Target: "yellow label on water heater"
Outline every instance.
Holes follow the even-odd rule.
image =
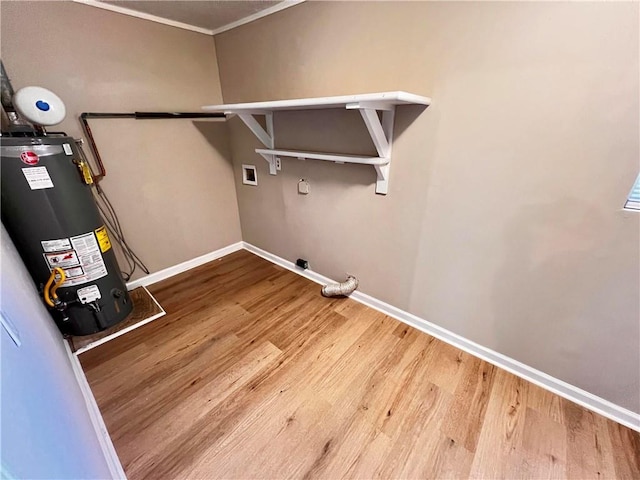
[[[111,248],[111,243],[105,226],[103,226],[96,230],[95,231],[96,237],[98,241],[102,254],[107,251]]]

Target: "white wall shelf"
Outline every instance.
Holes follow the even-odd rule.
[[[307,159],[330,161],[338,163],[354,163],[374,166],[377,173],[376,194],[387,194],[388,187],[393,137],[393,128],[396,105],[419,105],[428,106],[431,102],[430,98],[400,91],[367,94],[286,100],[206,106],[202,109],[208,112],[220,112],[230,115],[236,114],[268,149],[255,149],[269,164],[271,175],[277,175],[276,160],[279,156]],[[276,150],[273,123],[273,111],[325,109],[342,108],[359,111],[370,135],[379,156],[375,157],[282,150]],[[265,129],[255,117],[257,115],[265,115]]]

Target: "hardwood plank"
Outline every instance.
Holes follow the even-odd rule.
[[[388,434],[392,439],[392,445],[377,473],[380,478],[422,478],[423,470],[434,468],[435,458],[427,453],[432,450],[431,441],[434,437],[424,433],[433,432],[439,438],[442,419],[451,402],[451,395],[429,382],[414,382],[416,387],[412,390],[414,394],[404,408],[396,409],[395,417],[398,428]],[[419,365],[414,371],[420,372]],[[407,378],[419,378],[419,376]],[[423,456],[426,452],[427,456]]]
[[[453,402],[447,413],[442,430],[449,438],[462,445],[470,452],[475,452],[481,428],[483,424],[489,397],[492,390],[496,368],[479,359],[466,355],[464,355],[464,373],[458,383]]]
[[[531,464],[535,464],[538,472],[547,472],[546,478],[566,478],[567,438],[565,426],[557,422],[552,417],[547,416],[532,408],[527,407],[525,413],[525,423],[522,441],[523,455],[527,456]],[[531,394],[530,398],[536,396]]]
[[[607,430],[600,421],[602,417],[590,411],[584,409],[569,401],[563,401],[564,416],[567,429],[567,475],[573,478],[595,479],[610,478],[617,478],[613,459],[611,442]]]
[[[528,400],[529,388],[534,386],[527,382],[503,370],[497,370],[494,382],[494,388],[488,401],[487,409],[481,431],[471,473],[471,478],[481,479],[492,478],[527,478],[528,470],[527,458],[523,455],[522,441],[524,433],[526,404]]]
[[[545,417],[547,417],[555,422],[565,425],[563,410],[563,398],[543,389],[538,389],[536,394],[531,397],[528,402],[528,407],[540,413]]]
[[[368,442],[361,445],[360,450],[357,457],[346,472],[342,474],[342,478],[353,479],[369,479],[378,478],[376,473],[391,447],[391,440],[379,430],[375,430]]]
[[[616,423],[604,421],[607,426],[612,444],[614,461],[617,478],[628,480],[639,478],[638,473],[640,470],[640,436],[631,430]]]
[[[143,466],[147,458],[151,455],[158,455],[169,447],[173,439],[183,431],[194,425],[204,416],[210,413],[240,389],[246,386],[254,377],[279,359],[282,352],[270,343],[266,342],[251,351],[237,363],[229,365],[219,376],[212,376],[209,382],[201,376],[191,382],[190,386],[194,386],[199,380],[199,386],[184,400],[175,405],[164,415],[158,416],[158,420],[143,428],[136,430],[127,443],[132,447],[127,449],[121,457],[121,461],[128,465],[134,471]]]
[[[168,315],[79,356],[129,479],[236,478],[356,478],[640,478],[640,435],[352,300],[322,298],[318,285],[242,250],[150,287]]]

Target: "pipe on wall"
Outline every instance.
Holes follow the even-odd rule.
[[[155,119],[193,119],[216,118],[225,118],[224,113],[210,113],[172,112],[144,112],[122,113],[107,113],[85,112],[80,115],[80,120],[99,169],[99,173],[93,175],[96,183],[106,176],[106,170],[99,152],[88,121],[89,118],[102,119],[108,119],[131,118],[138,120]]]
[[[10,131],[15,132],[28,132],[36,130],[44,134],[44,130],[42,127],[34,126],[19,115],[13,103],[13,98],[15,93],[12,85],[5,68],[4,63],[0,59],[0,102],[6,119],[7,119]]]

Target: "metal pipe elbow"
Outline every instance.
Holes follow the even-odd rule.
[[[322,295],[326,297],[343,296],[347,296],[357,289],[358,285],[358,281],[356,277],[352,276],[348,276],[346,281],[341,283],[331,284],[326,285],[322,287]]]

